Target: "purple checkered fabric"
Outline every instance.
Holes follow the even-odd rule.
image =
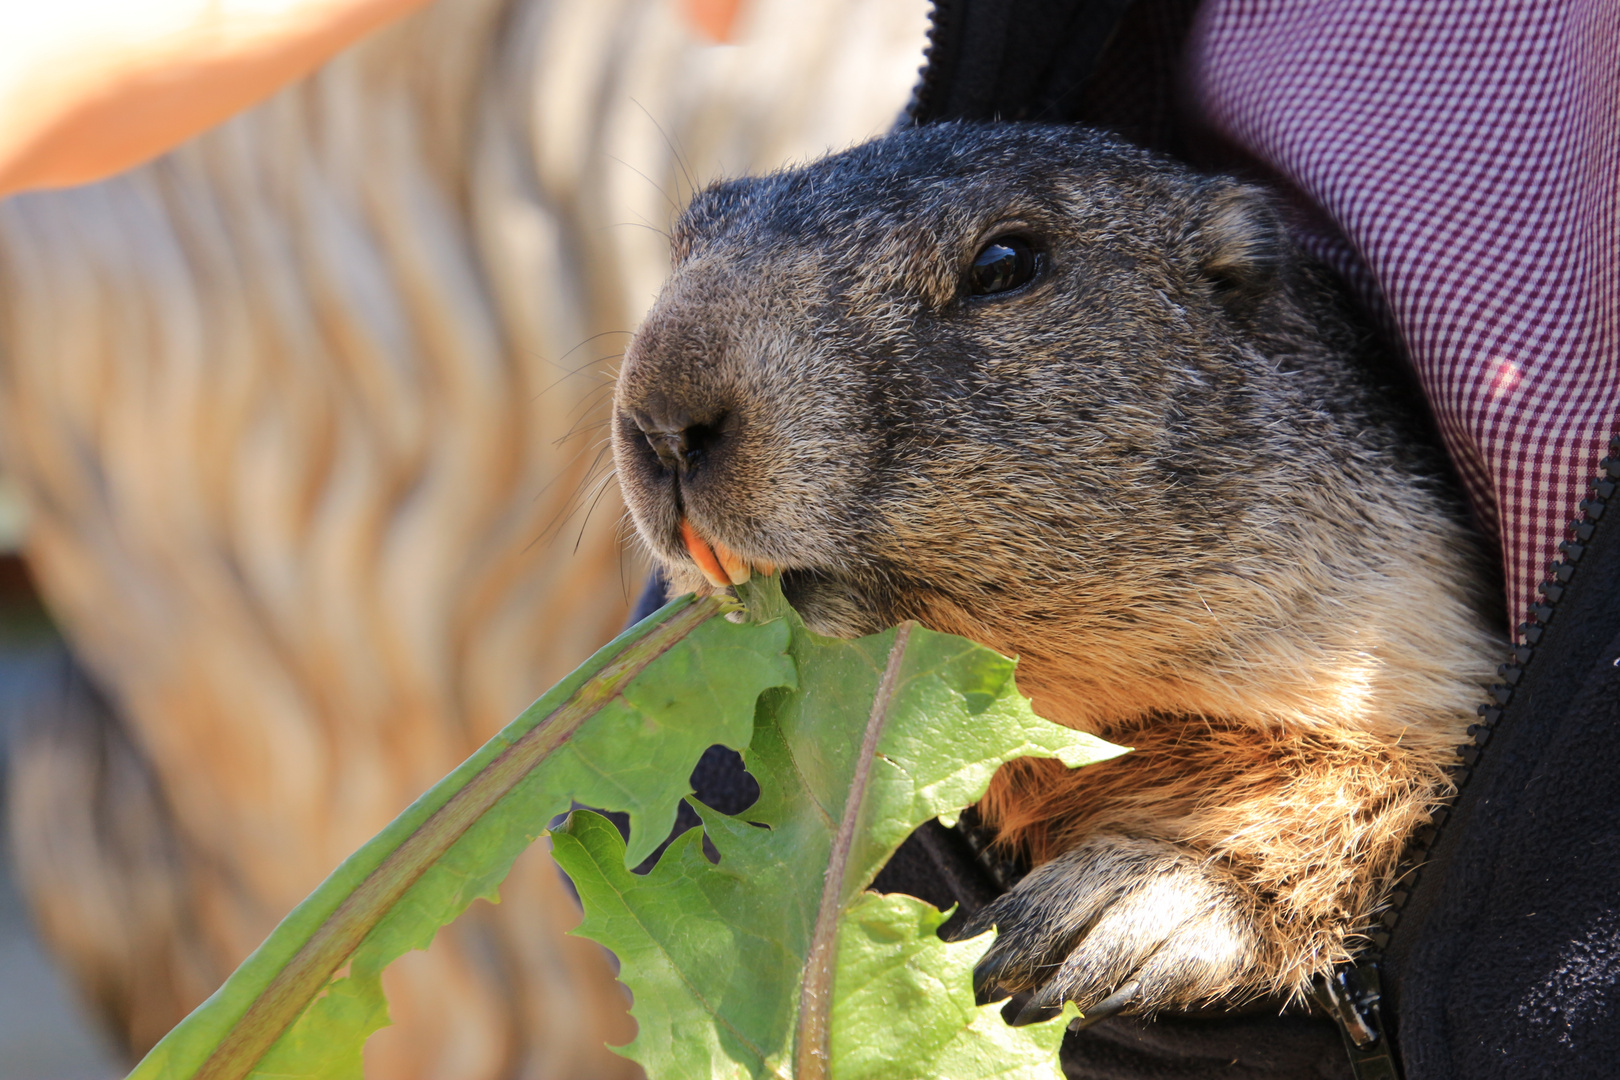
[[[1347,276],[1399,331],[1481,520],[1501,537],[1510,618],[1523,619],[1620,415],[1620,1],[1612,0],[1206,0],[1198,10],[1188,43],[1189,98],[1209,129],[1307,196],[1332,222],[1306,235],[1308,245]]]

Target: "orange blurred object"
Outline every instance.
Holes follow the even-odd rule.
[[[697,29],[716,43],[729,42],[743,0],[685,0],[685,12],[688,19]]]

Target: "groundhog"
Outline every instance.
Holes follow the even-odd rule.
[[[905,130],[777,175],[720,182],[695,197],[672,231],[673,272],[626,354],[616,391],[611,444],[634,523],[677,591],[709,592],[772,568],[811,629],[846,637],[913,620],[1018,657],[1017,681],[1041,715],[1135,749],[1117,760],[1072,772],[1046,761],[1004,768],[977,813],[1036,868],[964,928],[1000,932],[975,975],[984,1000],[1019,994],[1022,1020],[1113,999],[1141,1012],[1305,991],[1313,978],[1349,956],[1381,909],[1405,840],[1451,792],[1448,772],[1503,645],[1486,627],[1491,572],[1411,398],[1339,285],[1295,246],[1269,193],[1231,178],[1206,176],[1107,136],[1066,126],[942,124]]]

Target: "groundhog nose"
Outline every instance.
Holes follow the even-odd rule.
[[[663,466],[684,475],[701,465],[721,439],[725,413],[699,417],[682,408],[667,407],[648,411],[638,410],[632,413],[632,419]]]

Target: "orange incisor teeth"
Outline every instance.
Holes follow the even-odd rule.
[[[712,548],[696,531],[684,517],[679,527],[686,549],[710,583],[723,589],[729,582]]]
[[[751,572],[748,566],[738,555],[718,543],[712,545],[698,534],[688,520],[683,518],[680,525],[682,538],[689,553],[711,584],[719,588],[743,583],[749,580]]]
[[[713,542],[712,547],[731,584],[738,585],[745,583],[751,578],[752,570],[742,558],[718,542]]]

